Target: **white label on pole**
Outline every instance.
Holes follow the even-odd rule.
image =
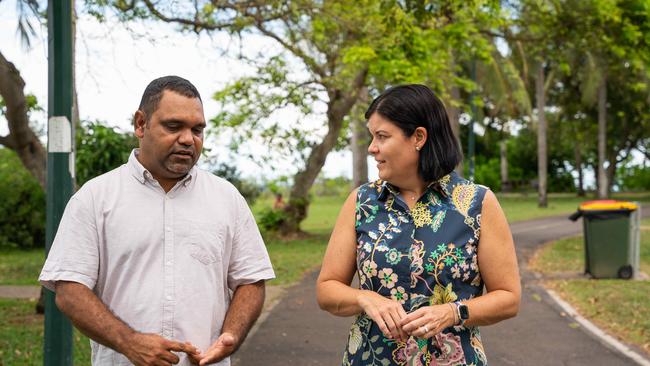
[[[76,170],[75,159],[75,153],[73,150],[69,155],[69,172],[72,179],[74,182]]]
[[[53,153],[61,152],[66,153],[70,153],[72,150],[72,137],[71,124],[66,116],[54,116],[49,118],[48,125],[48,152]]]

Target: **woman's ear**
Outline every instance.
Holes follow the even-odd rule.
[[[418,127],[414,132],[413,136],[415,137],[415,141],[417,145],[421,148],[426,142],[428,137],[427,130],[423,127]]]

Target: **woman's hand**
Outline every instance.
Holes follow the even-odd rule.
[[[422,338],[431,338],[443,330],[456,324],[455,305],[448,303],[447,304],[427,306],[417,309],[402,319],[400,325],[402,330],[411,336]]]
[[[357,297],[358,304],[369,317],[376,323],[387,338],[391,338],[400,341],[405,341],[409,338],[402,328],[402,321],[407,315],[400,303],[382,296],[374,291],[362,290]]]

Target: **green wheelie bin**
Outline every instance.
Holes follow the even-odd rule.
[[[613,278],[630,279],[638,276],[639,259],[640,207],[637,203],[611,200],[596,200],[582,203],[576,212],[569,218],[574,221],[583,216],[583,221],[585,252],[585,272],[596,278]]]

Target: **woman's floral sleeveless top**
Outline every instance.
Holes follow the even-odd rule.
[[[482,202],[487,188],[466,181],[453,172],[429,186],[412,210],[398,197],[398,190],[386,182],[380,180],[363,185],[358,190],[356,208],[357,264],[360,288],[370,290],[402,303],[407,314],[423,306],[466,300],[481,295],[483,288],[477,258]],[[429,339],[409,338],[407,342],[399,342],[384,337],[377,324],[364,314],[360,314],[351,328],[342,365],[487,365],[478,328],[461,326],[452,327]]]

